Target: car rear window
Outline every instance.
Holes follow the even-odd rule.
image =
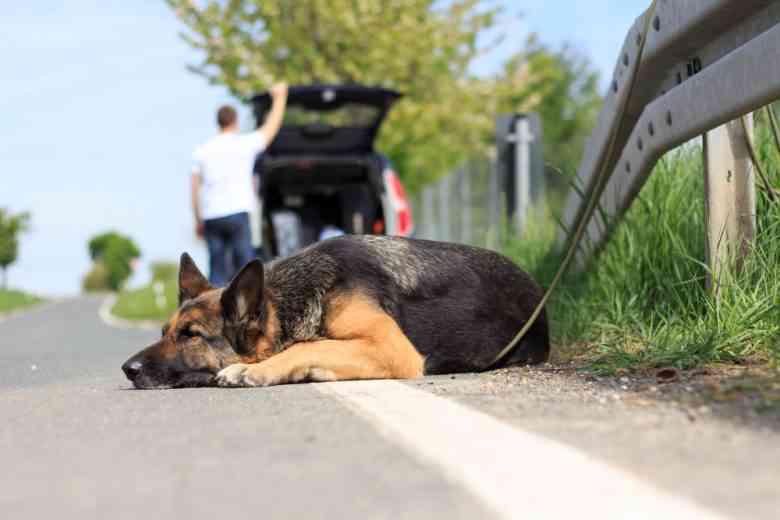
[[[324,110],[314,110],[298,105],[289,105],[285,113],[284,126],[305,126],[313,124],[325,124],[334,127],[370,127],[375,123],[380,113],[380,108],[356,103],[345,103],[332,109]]]

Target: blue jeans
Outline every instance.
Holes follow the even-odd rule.
[[[205,236],[210,258],[210,269],[209,282],[216,287],[224,287],[240,269],[255,257],[251,242],[249,213],[243,212],[223,217],[204,220]]]

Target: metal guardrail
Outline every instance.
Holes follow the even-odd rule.
[[[566,229],[573,229],[583,216],[587,200],[596,188],[599,165],[604,161],[611,176],[599,200],[602,218],[593,218],[588,224],[583,248],[579,251],[577,265],[581,267],[605,244],[614,226],[633,202],[656,163],[663,154],[693,138],[780,98],[780,0],[662,0],[656,5],[641,62],[637,59],[648,12],[639,17],[625,39],[606,100],[577,175],[577,182],[585,196],[573,190],[567,201],[562,221]],[[636,86],[627,101],[632,81]],[[569,235],[562,234],[559,241],[566,242]],[[607,159],[611,144],[615,153]]]

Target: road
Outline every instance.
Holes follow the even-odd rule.
[[[701,415],[664,402],[638,402],[578,376],[516,368],[491,374],[432,377],[410,382],[358,382],[284,386],[265,389],[202,389],[142,391],[131,390],[119,368],[126,357],[153,340],[154,332],[113,328],[98,319],[99,298],[81,298],[49,305],[0,321],[0,518],[16,519],[297,518],[394,519],[553,518],[729,518],[776,519],[780,506],[780,434],[777,430]]]

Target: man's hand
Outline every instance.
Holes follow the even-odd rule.
[[[282,98],[286,99],[288,92],[288,84],[285,82],[275,83],[269,90],[269,95],[275,100]]]
[[[272,104],[270,112],[267,117],[265,122],[259,130],[263,136],[264,140],[267,145],[273,141],[281,127],[284,117],[288,94],[288,85],[285,83],[278,83],[269,88],[269,93],[272,98]]]
[[[195,226],[195,232],[196,236],[200,239],[204,239],[205,237],[205,226],[203,221],[201,220],[197,220]]]

